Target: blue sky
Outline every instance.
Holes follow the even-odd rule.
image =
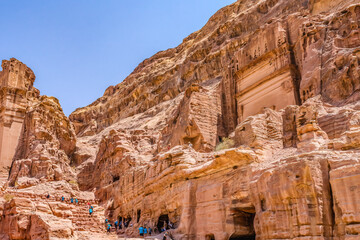
[[[28,65],[35,73],[36,77],[35,86],[44,95],[54,96],[58,98],[67,116],[77,108],[85,106],[102,96],[107,87],[121,82],[140,62],[158,52],[179,45],[185,37],[191,33],[200,29],[216,11],[236,0],[30,0],[1,0],[0,27],[1,34],[0,43],[0,59],[7,59],[14,57]]]

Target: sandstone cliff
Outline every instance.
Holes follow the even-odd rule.
[[[161,52],[144,61],[120,84],[108,88],[102,97],[87,107],[78,109],[67,118],[56,99],[40,95],[31,85],[35,78],[31,70],[23,67],[14,75],[28,82],[25,89],[15,91],[14,96],[24,96],[17,106],[6,107],[10,98],[2,97],[2,113],[17,121],[16,131],[0,125],[1,147],[4,143],[5,130],[16,133],[13,139],[17,146],[0,161],[7,164],[12,159],[7,192],[14,186],[27,193],[46,189],[68,195],[95,194],[109,219],[127,221],[132,225],[117,234],[136,235],[139,225],[161,228],[171,221],[173,227],[172,232],[176,239],[214,239],[218,240],[239,239],[358,239],[360,234],[360,211],[358,207],[360,196],[360,101],[360,3],[355,0],[240,0],[217,12],[202,29],[190,35],[178,47]],[[34,239],[43,231],[45,239],[61,236],[65,238],[85,238],[76,222],[66,222],[62,217],[31,202],[24,203],[15,198],[1,208],[8,221],[1,221],[0,232],[11,239],[23,238]],[[41,227],[47,222],[63,222],[63,230]],[[17,230],[10,231],[12,224],[17,224]],[[3,89],[7,89],[6,80],[2,80]],[[1,76],[6,76],[5,63]],[[30,229],[38,225],[41,230]]]

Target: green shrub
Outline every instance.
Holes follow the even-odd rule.
[[[3,198],[4,198],[6,202],[10,202],[14,197],[14,195],[6,193],[7,194],[4,194]]]
[[[67,182],[73,186],[78,187],[78,182],[75,180],[71,180]]]
[[[235,143],[234,140],[228,138],[224,138],[223,137],[222,142],[218,143],[215,149],[215,151],[218,151],[231,148],[234,147]]]

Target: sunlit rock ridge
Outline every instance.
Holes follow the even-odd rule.
[[[107,89],[103,96],[90,105],[76,110],[69,117],[65,116],[57,99],[41,95],[33,86],[35,75],[26,65],[15,59],[4,60],[0,74],[0,165],[2,173],[0,237],[4,239],[116,239],[121,236],[138,236],[138,227],[143,226],[160,229],[166,225],[174,239],[188,240],[283,239],[352,239],[360,239],[360,3],[355,0],[240,0],[216,12],[202,29],[185,38],[178,47],[160,52],[142,62],[124,81]],[[127,228],[105,234],[104,217],[113,222],[117,219],[128,224]],[[90,218],[87,212],[87,201],[96,207],[94,216]],[[70,197],[76,197],[81,201],[78,206],[68,202]],[[60,202],[60,196],[65,196],[67,202]]]

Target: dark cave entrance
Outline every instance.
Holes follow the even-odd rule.
[[[255,240],[256,238],[255,234],[250,236],[239,236],[235,234],[234,234],[228,239],[231,240]]]
[[[120,177],[118,176],[113,176],[112,179],[113,177],[113,182],[119,181]]]
[[[139,210],[141,209],[137,210],[137,224],[140,220],[141,216],[141,210]]]
[[[183,138],[183,141],[185,145],[187,145],[191,144],[193,149],[199,149],[200,147],[200,143],[199,138],[200,140],[199,136],[197,136],[192,138],[188,137]]]
[[[158,220],[157,227],[160,233],[161,231],[162,233],[162,229],[165,227],[167,229],[169,229],[168,222],[169,224],[169,218],[167,214],[163,215],[161,215]]]
[[[129,225],[132,219],[129,215],[127,218],[124,218],[124,226],[127,228]]]
[[[119,229],[122,229],[123,223],[123,217],[119,215],[118,216],[117,218]]]
[[[230,236],[229,240],[255,240],[256,236],[254,227],[255,209],[247,209],[233,208],[231,210],[234,224],[235,232]]]
[[[205,237],[206,240],[215,240],[215,238],[214,234],[207,234]]]
[[[123,217],[119,216],[117,218],[119,226],[121,225],[123,221]]]

